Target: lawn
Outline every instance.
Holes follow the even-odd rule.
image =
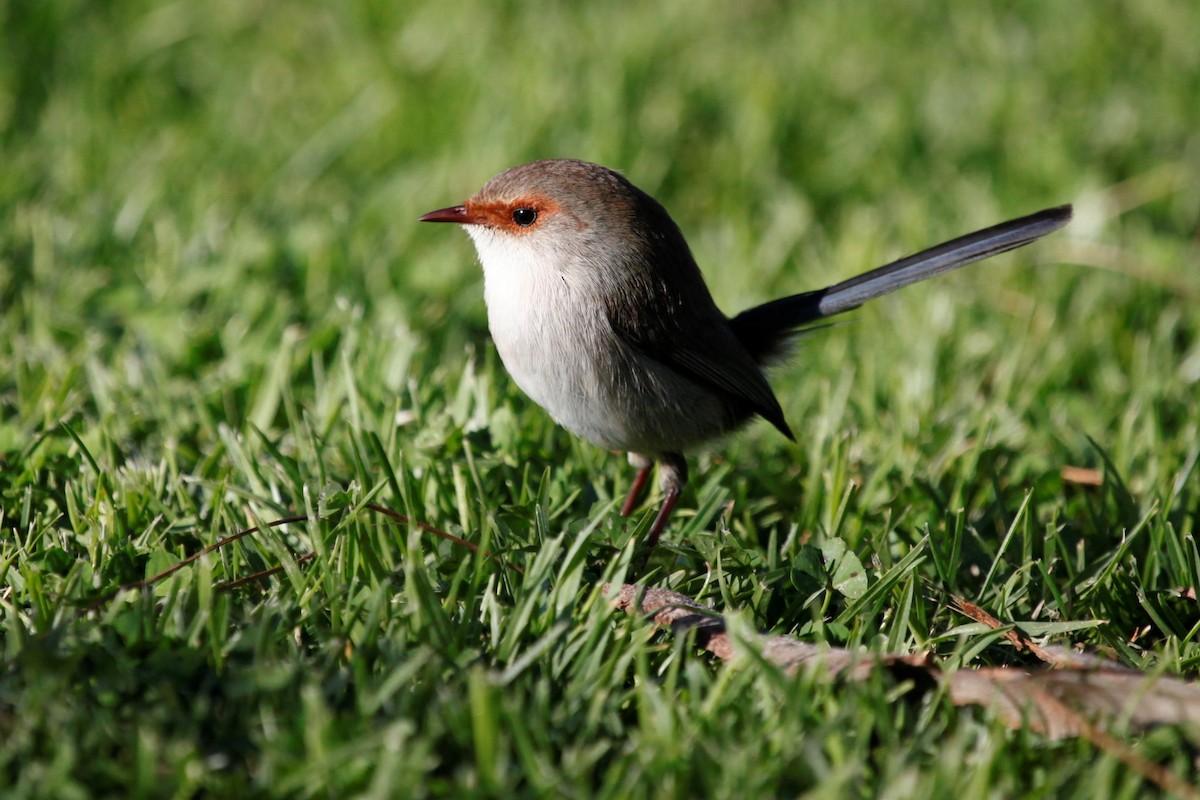
[[[927,654],[946,671],[1038,663],[955,608],[960,597],[1049,645],[1074,646],[1130,669],[1192,681],[1200,671],[1200,180],[1200,3],[961,4],[381,2],[8,2],[0,7],[0,794],[7,798],[158,797],[1137,797],[1163,790],[1087,736],[1054,739],[879,671],[852,681],[816,666],[789,674],[755,657],[753,630],[867,654]],[[570,436],[514,387],[490,343],[475,251],[458,229],[416,224],[421,213],[460,202],[500,169],[542,157],[576,157],[618,168],[672,211],[726,313],[835,281],[968,231],[1064,202],[1077,205],[1071,226],[1034,246],[904,290],[807,337],[771,378],[798,444],[761,422],[690,457],[693,478],[657,551],[639,550],[657,497],[625,521],[616,512],[633,472],[624,460]],[[608,601],[606,581],[674,589],[725,614],[743,652],[730,664]],[[1120,716],[1097,724],[1141,758],[1191,782],[1200,750],[1196,726],[1136,727]],[[158,581],[127,589],[240,531],[259,526]]]

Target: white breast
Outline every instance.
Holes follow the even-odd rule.
[[[603,307],[596,271],[571,262],[568,254],[557,252],[544,241],[531,242],[532,236],[513,236],[494,232],[483,226],[464,226],[475,242],[484,271],[489,328],[504,365],[519,387],[565,428],[606,449],[650,453],[673,452],[716,434],[705,422],[722,418],[718,399],[683,378],[631,350],[613,332]]]
[[[524,238],[498,234],[480,226],[468,226],[483,265],[490,330],[504,365],[519,387],[532,399],[548,411],[557,423],[601,446],[613,449],[625,449],[628,443],[621,415],[606,401],[605,376],[595,356],[598,337],[613,337],[593,299],[565,270],[544,262]]]

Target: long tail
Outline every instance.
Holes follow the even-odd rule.
[[[869,301],[909,285],[957,268],[1028,244],[1066,225],[1072,216],[1072,206],[1064,205],[996,225],[955,239],[896,261],[826,288],[786,297],[747,310],[732,319],[731,323],[738,337],[757,360],[767,360],[777,354],[797,330],[816,321],[854,309]]]

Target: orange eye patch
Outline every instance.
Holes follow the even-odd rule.
[[[517,233],[523,233],[537,228],[545,219],[558,211],[560,207],[549,198],[539,195],[533,195],[502,201],[481,201],[469,200],[466,204],[467,213],[481,224]]]

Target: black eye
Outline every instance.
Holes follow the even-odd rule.
[[[513,210],[511,215],[513,220],[518,226],[527,227],[533,224],[537,218],[537,210],[527,207],[521,207]]]

